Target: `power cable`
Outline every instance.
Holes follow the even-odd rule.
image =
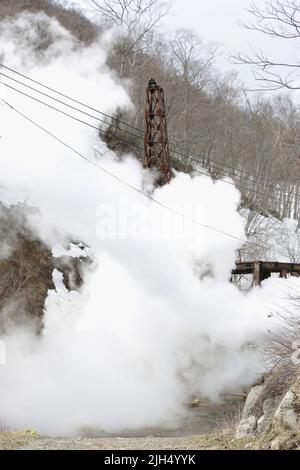
[[[24,92],[3,82],[0,82],[0,84],[9,88],[39,103],[44,105],[49,108],[58,112],[80,123],[88,126],[96,130],[101,133],[105,133],[98,127],[93,125],[74,116],[47,103]],[[131,142],[131,144],[140,150],[144,150],[139,146]]]
[[[33,100],[74,120],[80,123],[88,126],[96,130],[103,135],[105,135],[105,132],[97,127],[62,110],[45,102],[10,85],[4,82],[0,82],[0,84],[9,88],[16,92]],[[277,201],[277,198],[267,193],[239,184],[239,188],[264,196]],[[79,109],[69,105],[46,94],[39,92],[48,97],[55,100],[64,105],[68,106],[77,111],[81,112]],[[126,134],[128,134],[128,132],[118,128],[118,127],[110,124],[98,118],[95,118],[108,125],[119,130],[120,130]],[[218,178],[218,180],[236,187],[236,184],[222,178]],[[193,168],[193,171],[202,175],[209,176],[205,172],[198,170],[200,169]],[[133,142],[130,142],[130,144],[141,151],[144,151],[140,146]],[[128,144],[128,141],[118,135],[118,139]],[[129,132],[129,135],[133,136],[138,138],[139,137]],[[94,118],[94,116],[90,115],[89,116]],[[198,164],[201,163],[197,160]],[[4,75],[1,72],[0,75]]]
[[[54,134],[11,105],[6,101],[2,100],[9,108],[25,119],[39,129],[44,132],[49,136],[70,150],[79,157],[88,163],[96,167],[123,185],[127,187],[165,209],[185,219],[202,227],[216,232],[239,241],[253,245],[261,247],[266,248],[259,244],[242,239],[225,231],[209,225],[200,223],[198,220],[191,217],[188,217],[176,210],[161,202],[137,188],[126,182],[97,163],[91,160],[83,154],[59,138]]]
[[[20,76],[36,84],[76,103],[87,108],[96,112],[110,119],[113,119],[113,117],[105,113],[65,94],[51,87],[31,78],[26,75],[19,72],[1,63],[0,62],[0,66],[7,70]],[[250,176],[252,178],[256,179],[258,183],[264,182],[258,179],[257,175],[252,175],[244,170],[234,168],[216,161],[210,159],[209,164],[217,170],[225,170],[229,174],[234,177],[235,175],[234,173],[230,173],[228,169]],[[185,150],[177,145],[170,143],[170,147],[173,148],[175,153],[198,163],[201,164],[202,157],[193,152],[189,152],[192,156],[188,156],[184,154]],[[141,136],[137,136],[133,134],[136,137],[143,138],[143,130],[129,124],[119,119],[118,120],[119,123],[138,132],[142,134]],[[274,190],[274,186],[270,184],[270,189]],[[183,153],[178,153],[178,150],[182,151]],[[219,163],[223,167],[218,167]],[[7,78],[15,79],[11,78],[6,75]],[[25,86],[29,86],[27,85],[21,83]],[[35,90],[40,93],[42,92]],[[97,119],[96,117],[93,118]]]

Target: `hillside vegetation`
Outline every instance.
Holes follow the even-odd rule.
[[[131,152],[138,158],[142,157],[143,141],[139,132],[144,126],[145,89],[150,78],[154,76],[165,90],[169,136],[174,167],[190,173],[195,165],[188,157],[199,161],[205,170],[215,179],[231,177],[241,192],[240,211],[247,221],[246,229],[249,239],[264,246],[273,243],[275,257],[279,246],[284,252],[284,256],[292,262],[300,262],[299,207],[300,202],[298,130],[299,112],[291,97],[285,94],[251,97],[243,87],[235,73],[221,73],[216,66],[216,58],[221,49],[217,44],[206,42],[191,30],[181,29],[167,35],[159,27],[168,10],[167,2],[154,0],[157,10],[125,10],[126,14],[120,15],[118,10],[109,10],[101,1],[86,0],[86,5],[94,8],[94,22],[86,18],[80,11],[50,0],[1,0],[0,5],[0,22],[12,18],[25,11],[37,14],[41,12],[53,17],[77,39],[82,46],[92,43],[102,33],[113,26],[121,26],[124,30],[113,43],[108,56],[108,64],[127,89],[135,106],[134,111],[120,111],[106,131],[106,144],[117,153]],[[55,268],[63,272],[65,284],[69,290],[81,288],[82,278],[79,259],[55,259],[49,249],[31,229],[26,216],[33,208],[17,206],[8,207],[0,206],[0,230],[3,252],[0,259],[0,332],[6,332],[15,327],[30,324],[35,333],[42,332],[44,305],[48,290],[55,288],[52,277]],[[280,329],[277,338],[271,338],[267,353],[273,362],[278,361],[271,374],[266,376],[252,405],[246,409],[236,435],[230,431],[225,438],[225,448],[240,448],[245,444],[250,448],[287,448],[289,439],[293,439],[292,449],[300,445],[299,368],[293,367],[288,370],[282,366],[282,359],[293,352],[291,346],[299,333],[299,321],[294,325],[292,316],[287,311],[284,320],[289,321],[291,327],[285,337]],[[271,255],[268,249],[246,246],[240,254],[241,258],[263,259]],[[41,27],[39,48],[46,50],[52,42]],[[129,123],[137,135],[127,135],[122,132],[122,121]],[[199,441],[201,447],[220,447],[218,443],[219,435],[207,443]],[[284,219],[295,219],[289,226]]]
[[[139,15],[134,9],[121,18],[117,6],[113,12],[101,7],[102,1],[86,0],[86,8],[94,7],[95,23],[91,22],[80,11],[62,6],[62,2],[47,0],[2,0],[0,4],[0,19],[12,17],[24,11],[43,12],[56,19],[76,37],[85,43],[93,42],[99,32],[114,26],[122,26],[124,33],[114,43],[107,61],[121,79],[128,80],[128,90],[135,107],[134,113],[121,113],[117,118],[125,121],[136,128],[143,129],[144,117],[145,89],[150,78],[154,76],[165,89],[169,136],[175,165],[180,169],[189,168],[187,157],[191,156],[201,161],[214,177],[227,175],[235,180],[242,193],[242,205],[266,215],[271,214],[280,219],[298,216],[299,206],[298,195],[299,191],[298,128],[298,109],[287,94],[257,96],[247,93],[235,72],[223,73],[216,67],[216,57],[223,52],[218,44],[205,42],[205,38],[199,38],[193,30],[182,29],[166,35],[159,26],[167,11],[166,1],[156,0],[154,9]],[[108,142],[114,150],[118,148],[141,155],[134,144],[138,143],[143,148],[142,140],[111,130],[108,135]],[[141,5],[147,5],[148,0],[141,0]]]

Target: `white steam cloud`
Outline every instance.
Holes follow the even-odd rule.
[[[57,291],[50,291],[46,302],[45,327],[42,337],[36,338],[22,330],[5,337],[7,364],[0,367],[0,419],[11,426],[37,428],[40,432],[66,434],[77,433],[82,426],[96,426],[108,431],[157,424],[177,414],[188,393],[197,392],[216,400],[223,393],[251,383],[261,372],[253,346],[259,342],[269,325],[267,301],[277,289],[280,281],[269,280],[264,288],[243,296],[228,280],[239,241],[191,223],[159,206],[123,185],[80,158],[28,122],[2,103],[0,110],[0,200],[7,205],[20,201],[38,208],[40,213],[31,218],[31,223],[51,249],[72,237],[87,244],[95,260],[93,272],[89,273],[81,292],[67,291],[58,272],[53,272]],[[127,93],[106,65],[107,37],[86,48],[81,45],[54,20],[42,15],[21,14],[17,19],[0,23],[0,54],[4,63],[105,112],[113,113],[118,108],[131,106]],[[188,216],[231,233],[238,238],[244,238],[244,223],[237,211],[240,193],[232,186],[213,181],[208,177],[177,174],[169,185],[153,190],[153,197]],[[119,161],[99,138],[96,131],[44,107],[0,85],[1,97],[88,157],[136,188],[150,191],[153,177],[130,155]],[[54,40],[46,51],[36,49],[38,31],[43,28]]]

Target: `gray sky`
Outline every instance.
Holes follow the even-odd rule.
[[[244,10],[249,6],[250,0],[173,0],[173,9],[164,21],[164,25],[166,29],[174,29],[182,27],[194,29],[204,41],[216,41],[222,45],[221,49],[222,55],[218,60],[218,65],[223,70],[233,70],[238,71],[240,77],[249,87],[253,87],[257,86],[253,80],[251,68],[246,66],[234,66],[228,63],[225,59],[226,54],[231,51],[236,50],[244,52],[250,51],[250,47],[263,50],[273,57],[288,60],[295,60],[295,56],[299,56],[299,49],[293,41],[288,41],[280,39],[273,39],[266,36],[261,33],[248,31],[236,24],[238,20],[243,20],[246,22],[252,17]],[[74,0],[72,1],[85,7],[89,2],[89,0]],[[265,0],[256,0],[255,3],[259,6],[264,6]]]
[[[174,0],[174,8],[167,21],[170,26],[176,27],[189,27],[195,29],[200,36],[205,40],[210,41],[216,41],[222,45],[222,56],[219,60],[219,66],[224,70],[234,70],[238,72],[242,80],[250,87],[257,87],[257,83],[253,80],[253,72],[250,66],[238,66],[230,64],[225,59],[226,54],[235,50],[241,51],[245,53],[251,51],[251,47],[257,50],[262,50],[274,58],[284,59],[284,61],[293,60],[299,55],[299,49],[297,45],[297,41],[271,38],[261,33],[247,30],[238,25],[239,20],[246,22],[251,21],[252,17],[245,9],[249,8],[250,0]],[[255,0],[255,4],[263,8],[265,4],[265,0]]]
[[[215,41],[221,44],[221,49],[222,55],[218,61],[219,66],[224,70],[229,70],[233,69],[238,71],[242,79],[250,83],[252,75],[248,67],[240,67],[233,66],[226,61],[224,57],[229,52],[233,50],[241,50],[246,51],[249,46],[247,41],[255,41],[257,35],[246,30],[240,27],[236,22],[240,19],[246,19],[249,15],[244,11],[249,5],[249,0],[174,0],[174,7],[167,20],[167,24],[171,27],[178,28],[182,27],[194,29],[204,41]],[[263,0],[259,1],[263,4]]]

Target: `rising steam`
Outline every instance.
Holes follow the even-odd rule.
[[[171,213],[118,182],[85,161],[22,118],[3,103],[0,108],[0,200],[7,205],[24,201],[40,210],[29,219],[35,231],[52,249],[73,238],[88,245],[94,261],[81,291],[68,293],[59,272],[54,271],[55,291],[50,291],[46,302],[45,325],[42,337],[37,338],[22,329],[6,337],[7,364],[0,367],[0,419],[9,425],[21,428],[32,427],[47,433],[76,433],[82,426],[94,426],[110,431],[156,424],[176,415],[189,393],[200,393],[215,400],[223,393],[249,384],[262,372],[254,351],[269,325],[267,300],[278,287],[279,281],[268,281],[265,288],[244,296],[228,280],[241,241],[204,229],[189,221],[188,216],[244,239],[244,222],[238,213],[239,193],[233,186],[213,181],[207,176],[190,176],[178,173],[169,186],[153,189],[153,176],[128,154],[120,160],[101,141],[95,131],[0,86],[1,97],[89,158],[134,187],[152,194],[154,198],[187,215],[186,219]],[[88,47],[83,47],[54,20],[42,15],[23,14],[0,25],[0,61],[109,114],[131,105],[126,91],[106,65],[107,37]],[[38,31],[42,29],[54,39],[46,51],[36,49]]]

